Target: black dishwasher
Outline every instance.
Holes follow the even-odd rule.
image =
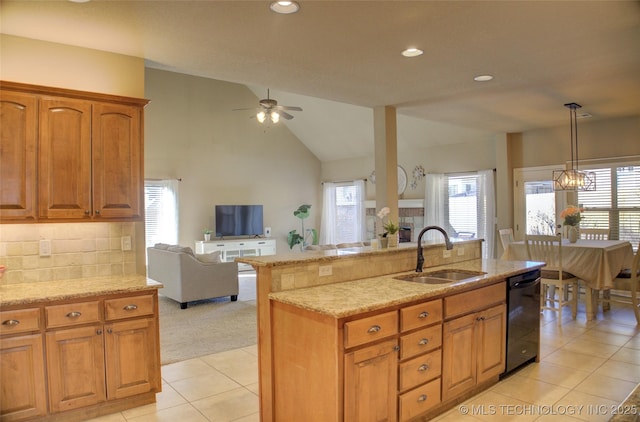
[[[506,375],[519,367],[536,359],[539,348],[540,310],[540,270],[535,270],[507,278],[507,308],[508,312],[507,329],[507,341],[506,368],[502,376]]]

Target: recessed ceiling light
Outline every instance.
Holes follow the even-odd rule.
[[[92,1],[90,0],[68,0],[69,2],[76,3],[86,3]]]
[[[474,80],[478,82],[483,82],[490,81],[494,78],[492,75],[488,75],[479,75],[474,77]]]
[[[424,53],[423,50],[417,49],[419,48],[415,48],[411,47],[413,48],[408,48],[404,50],[401,54],[406,57],[416,57],[421,55]]]
[[[270,9],[275,12],[281,14],[289,14],[296,13],[300,7],[298,3],[294,1],[275,1],[270,4]]]

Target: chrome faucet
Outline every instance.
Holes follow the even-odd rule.
[[[443,234],[445,239],[446,249],[449,250],[453,249],[453,245],[450,240],[448,235],[444,229],[438,226],[428,226],[422,229],[418,237],[417,252],[417,261],[416,272],[422,272],[423,270],[424,259],[422,247],[421,243],[423,235],[430,230],[438,230]]]

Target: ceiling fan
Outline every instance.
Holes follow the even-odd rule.
[[[278,123],[281,117],[288,120],[292,120],[294,116],[286,112],[289,111],[302,111],[302,108],[297,106],[290,106],[278,105],[277,101],[269,97],[269,88],[267,91],[267,98],[259,100],[259,106],[257,109],[256,119],[261,123],[265,122],[268,116],[273,123]],[[255,108],[244,108],[242,109],[233,109],[233,111],[251,110]]]

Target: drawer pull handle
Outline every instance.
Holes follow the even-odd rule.
[[[393,351],[397,351],[396,352],[400,350],[400,347],[397,345],[396,344],[393,348]]]
[[[374,325],[368,329],[368,333],[376,333],[380,331],[381,329],[382,328],[378,325]]]
[[[422,364],[418,369],[418,371],[423,372],[428,370],[429,368],[430,367],[426,364]]]
[[[10,326],[14,326],[19,324],[20,322],[19,320],[11,319],[10,319],[2,322],[2,325]]]
[[[477,317],[476,320],[479,321],[484,321],[485,319],[485,317]]]
[[[418,344],[421,345],[427,345],[429,341],[427,338],[424,338],[420,340]]]
[[[77,311],[74,311],[67,314],[66,313],[66,317],[71,318],[77,318],[81,316],[81,312]]]
[[[137,310],[138,308],[138,306],[134,304],[128,304],[130,305],[126,305],[123,309],[126,311],[130,311]]]
[[[424,311],[420,313],[418,317],[422,319],[427,318],[429,316],[429,312],[425,311]]]
[[[420,395],[417,400],[419,402],[423,402],[427,400],[427,395],[423,394],[424,395]]]

